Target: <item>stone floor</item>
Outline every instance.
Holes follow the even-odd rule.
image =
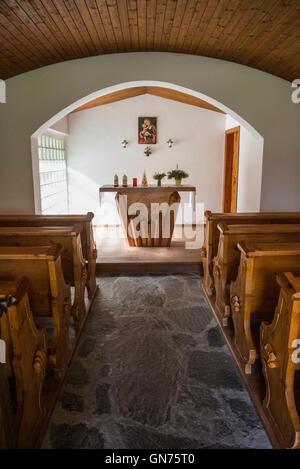
[[[199,274],[179,274],[164,276],[159,275],[132,277],[107,276],[99,278],[100,290],[89,316],[56,406],[43,444],[44,448],[174,449],[203,448],[270,448],[269,442],[202,293]]]

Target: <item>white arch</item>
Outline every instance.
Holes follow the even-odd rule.
[[[110,93],[129,88],[145,86],[163,87],[191,95],[207,102],[220,109],[237,121],[242,126],[246,128],[252,135],[254,137],[263,141],[263,136],[257,132],[258,131],[239,115],[223,104],[211,97],[197,91],[171,83],[159,81],[147,80],[140,80],[121,83],[98,90],[74,102],[60,111],[42,125],[32,134],[31,139],[32,160],[34,195],[35,209],[36,213],[41,213],[41,207],[40,184],[38,165],[38,137],[58,121],[79,107],[95,99]]]
[[[220,102],[211,97],[199,92],[171,83],[158,81],[144,80],[134,81],[122,83],[101,89],[86,96],[76,101],[59,112],[46,122],[33,133],[31,137],[37,137],[56,122],[61,119],[74,110],[90,101],[110,93],[129,88],[149,86],[168,88],[177,91],[182,92],[206,101],[222,110],[223,111],[228,114],[247,129],[256,138],[262,137],[254,127],[253,127],[239,115]]]

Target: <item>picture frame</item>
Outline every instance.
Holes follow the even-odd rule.
[[[157,142],[157,117],[138,117],[138,143],[147,145],[151,144],[156,144]]]

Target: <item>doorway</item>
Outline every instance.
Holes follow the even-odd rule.
[[[239,126],[229,129],[225,133],[225,144],[224,167],[223,201],[223,205],[222,210],[227,213],[233,213],[237,211],[237,200],[238,180],[239,158],[240,136],[240,126]]]

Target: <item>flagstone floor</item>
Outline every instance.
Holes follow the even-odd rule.
[[[42,448],[176,449],[209,448],[270,448],[270,444],[254,409],[201,290],[199,274],[187,273],[174,275],[122,276],[103,276],[98,278],[100,290],[88,318],[57,403]]]

